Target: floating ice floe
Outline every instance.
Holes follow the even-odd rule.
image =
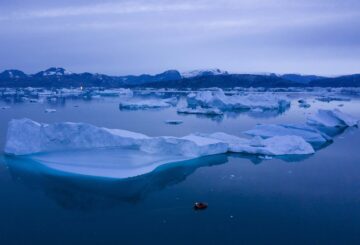
[[[124,130],[103,128],[84,123],[71,123],[67,122],[63,123],[45,124],[38,123],[29,119],[21,119],[19,120],[11,120],[9,124],[5,152],[9,154],[22,155],[45,152],[59,151],[80,150],[98,148],[111,148],[115,147],[136,149],[150,153],[171,152],[175,155],[192,156],[199,156],[223,153],[227,151],[227,145],[219,141],[194,135],[191,135],[180,138],[174,137],[151,137],[141,134]]]
[[[275,110],[284,109],[290,106],[290,101],[282,96],[277,96],[273,94],[267,93],[259,94],[237,95],[227,96],[222,89],[218,89],[214,91],[201,91],[197,93],[192,93],[187,96],[187,103],[190,108],[198,107],[199,106],[205,108],[216,108],[222,110],[237,110],[252,109]]]
[[[45,109],[45,112],[48,113],[55,113],[56,111],[56,109]]]
[[[322,96],[317,98],[316,99],[316,100],[324,102],[339,101],[351,101],[351,99],[346,97],[330,96]]]
[[[116,97],[121,96],[132,97],[133,95],[133,91],[129,89],[121,88],[117,89],[108,89],[95,91],[93,96],[91,97],[98,95],[106,97]]]
[[[139,133],[118,129],[108,129],[84,123],[72,123],[68,122],[49,124],[38,123],[29,119],[21,119],[19,120],[11,120],[9,124],[6,143],[4,152],[9,155],[15,155],[36,161],[49,168],[71,173],[120,178],[131,177],[150,172],[161,165],[171,163],[178,163],[205,156],[232,152],[267,156],[306,155],[315,153],[314,147],[332,140],[329,136],[316,128],[301,124],[257,125],[254,129],[244,132],[253,138],[244,138],[219,132],[211,134],[192,134],[182,137],[163,136],[152,137]],[[313,117],[311,122],[329,127],[343,127],[356,125],[357,120],[336,110],[332,111],[321,110]],[[89,152],[95,152],[94,159],[89,159]]]
[[[85,92],[80,88],[70,88],[72,89],[66,88],[62,88],[58,90],[59,95],[63,97],[72,97],[72,96],[76,97],[81,95]],[[47,94],[42,94],[43,96],[47,96],[52,95],[47,92],[45,93]]]
[[[193,134],[183,137],[171,137],[167,136],[155,137],[151,137],[141,134],[124,130],[102,128],[83,123],[64,123],[44,124],[38,123],[29,119],[10,120],[5,149],[5,153],[17,155],[22,155],[46,152],[77,150],[100,148],[119,148],[134,149],[154,154],[162,153],[171,154],[175,156],[196,157],[229,152],[240,152],[252,154],[280,155],[293,154],[308,154],[313,153],[313,148],[300,137],[294,135],[279,137],[272,137],[264,140],[258,137],[250,140],[237,137],[221,133],[217,133],[209,135]]]
[[[314,115],[309,116],[307,122],[310,125],[320,126],[327,127],[350,127],[355,126],[357,125],[359,120],[356,119],[349,115],[342,112],[338,109],[330,110],[323,110],[321,109]]]
[[[150,109],[166,108],[171,107],[174,102],[172,99],[139,99],[137,100],[133,99],[131,100],[125,100],[120,102],[119,107],[121,109],[133,110]]]
[[[188,114],[196,114],[213,115],[223,115],[223,112],[216,108],[204,108],[197,106],[199,107],[192,108],[182,107],[177,109],[178,114],[179,113]]]
[[[255,126],[255,128],[244,132],[245,134],[253,136],[259,136],[264,138],[268,138],[276,136],[286,136],[290,135],[302,137],[305,141],[311,144],[316,145],[321,145],[333,139],[325,134],[314,128],[304,124],[260,124]]]

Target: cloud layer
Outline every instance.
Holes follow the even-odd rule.
[[[0,55],[5,58],[0,65],[0,69],[17,68],[30,72],[40,70],[50,66],[62,66],[75,71],[88,71],[115,74],[144,73],[155,73],[167,69],[187,70],[191,69],[217,67],[235,72],[276,72],[281,73],[292,72],[326,74],[342,74],[360,72],[360,2],[352,0],[320,0],[316,1],[304,0],[220,0],[216,1],[204,0],[183,1],[175,0],[159,0],[105,1],[64,1],[55,4],[50,1],[32,0],[22,3],[18,0],[3,0],[0,4]]]

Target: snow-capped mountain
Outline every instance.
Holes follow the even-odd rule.
[[[223,71],[219,69],[209,69],[205,70],[195,70],[187,72],[180,73],[183,78],[189,78],[203,76],[209,76],[224,75],[228,75],[228,73],[227,71]]]
[[[197,70],[181,73],[176,70],[171,70],[158,74],[151,75],[147,74],[139,75],[117,76],[111,76],[103,74],[85,72],[83,73],[72,73],[62,68],[53,67],[35,74],[27,74],[18,70],[6,70],[0,73],[0,87],[26,87],[30,86],[39,87],[78,87],[82,86],[93,87],[110,87],[133,86],[145,86],[167,88],[198,88],[219,87],[223,88],[236,87],[286,87],[291,86],[350,87],[360,87],[360,74],[354,74],[346,76],[334,77],[325,77],[313,75],[289,74],[264,73],[260,74],[230,74],[219,69],[201,70]]]
[[[19,70],[6,70],[1,73],[0,74],[0,78],[7,79],[19,79],[27,77],[27,75],[23,72]]]
[[[70,75],[73,73],[68,71],[63,68],[56,67],[52,67],[44,71],[38,72],[40,73],[35,74],[35,76],[59,76]]]

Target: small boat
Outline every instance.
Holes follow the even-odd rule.
[[[195,202],[194,207],[195,210],[203,210],[207,208],[208,206],[208,204],[207,203],[199,202]]]

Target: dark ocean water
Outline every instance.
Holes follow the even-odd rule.
[[[334,143],[310,156],[301,158],[278,158],[263,160],[256,156],[247,156],[236,154],[210,156],[185,162],[165,165],[153,172],[133,178],[120,180],[70,175],[49,170],[30,161],[24,161],[0,155],[0,244],[213,244],[360,244],[360,131],[356,128],[350,128],[335,138]],[[256,123],[304,122],[308,113],[320,108],[332,109],[344,104],[341,110],[360,118],[360,101],[336,102],[315,102],[310,109],[299,108],[295,99],[289,110],[283,113],[263,114],[233,113],[222,118],[213,118],[177,115],[175,109],[140,111],[119,111],[117,99],[87,101],[69,100],[59,104],[16,103],[6,110],[0,110],[0,149],[4,148],[7,124],[10,119],[27,117],[40,122],[58,122],[63,121],[86,122],[105,127],[126,129],[151,135],[168,135],[181,136],[194,132],[209,133],[219,131],[239,135],[241,131],[252,128]],[[207,202],[209,206],[205,211],[193,211],[193,204],[197,201]],[[177,119],[185,121],[180,125],[166,125],[164,120]],[[55,108],[58,112],[49,114],[43,112],[45,108]]]

